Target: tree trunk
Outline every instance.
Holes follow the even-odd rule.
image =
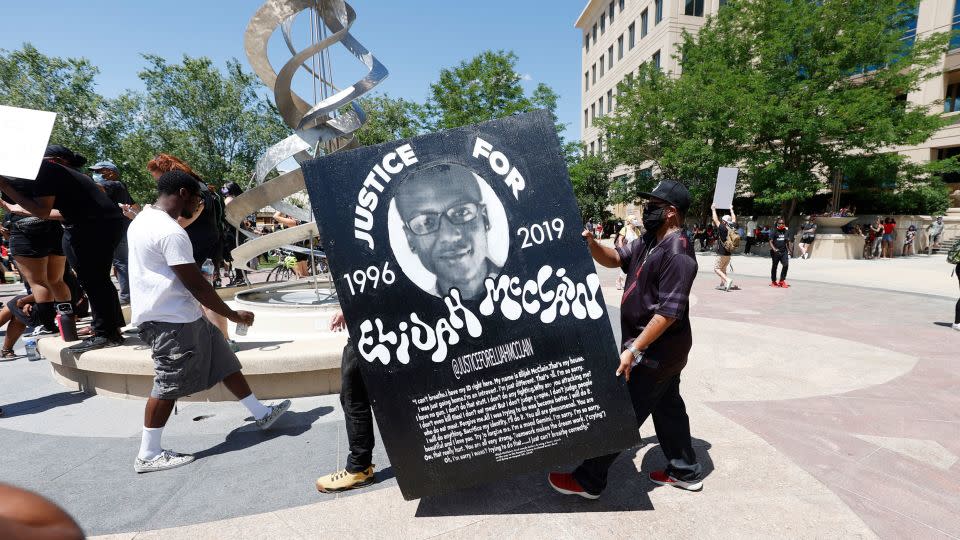
[[[789,226],[790,221],[795,213],[798,200],[794,197],[788,203],[784,202],[782,206],[782,216],[785,222]]]

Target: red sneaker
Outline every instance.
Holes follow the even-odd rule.
[[[649,479],[656,484],[660,485],[671,486],[690,491],[698,491],[702,490],[702,480],[698,480],[694,482],[688,482],[676,479],[664,471],[653,471],[649,475]]]
[[[772,283],[771,281],[770,287],[781,287],[781,286],[778,282],[774,281]]]
[[[786,280],[781,280],[778,285],[779,287],[784,288],[789,288],[790,286],[784,281]]]
[[[598,499],[600,495],[594,495],[585,491],[574,478],[571,473],[548,473],[548,481],[553,489],[562,494],[569,495],[577,495],[589,499]]]

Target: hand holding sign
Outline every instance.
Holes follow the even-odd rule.
[[[0,105],[0,175],[31,180],[36,179],[56,117],[56,113]]]

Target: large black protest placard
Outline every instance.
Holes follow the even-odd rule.
[[[350,334],[357,351],[382,437],[404,497],[408,499],[620,450],[638,443],[638,432],[627,394],[614,375],[619,359],[593,263],[581,235],[582,223],[550,116],[542,111],[472,126],[334,154],[304,163],[306,182]]]

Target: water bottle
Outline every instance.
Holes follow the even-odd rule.
[[[238,336],[246,336],[248,331],[248,325],[242,323],[238,323],[236,327],[235,334]]]
[[[71,303],[61,303],[56,306],[57,312],[56,320],[60,331],[60,335],[63,340],[67,342],[75,341],[79,340],[76,327],[76,321]]]
[[[26,355],[29,361],[35,361],[40,359],[41,357],[37,347],[37,343],[36,339],[30,338],[25,341],[25,345]]]
[[[213,261],[208,257],[204,262],[201,267],[201,271],[204,275],[207,280],[212,283],[214,278],[215,267]]]

